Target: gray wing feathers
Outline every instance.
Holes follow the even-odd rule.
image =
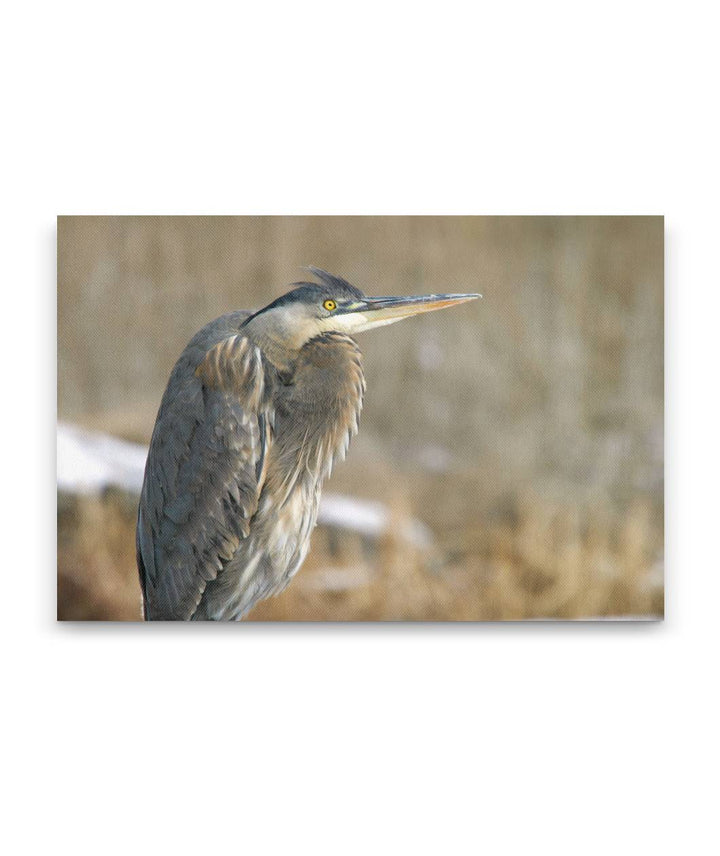
[[[242,335],[233,335],[207,348],[189,346],[174,369],[164,395],[150,447],[138,518],[137,543],[138,560],[145,597],[146,618],[156,619],[188,619],[195,612],[208,582],[216,578],[248,533],[251,519],[257,508],[266,449],[270,439],[265,411],[264,368],[259,350]]]

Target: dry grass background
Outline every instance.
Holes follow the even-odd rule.
[[[260,307],[304,275],[299,266],[313,264],[342,275],[370,294],[481,290],[483,301],[360,336],[369,384],[360,433],[327,487],[389,504],[395,519],[416,516],[432,529],[436,545],[424,554],[390,535],[380,544],[317,528],[307,563],[284,594],[256,607],[251,619],[499,619],[663,614],[663,226],[661,218],[310,217],[246,218],[67,218],[58,221],[58,417],[147,443],[169,370],[189,338],[205,322],[229,309]],[[63,618],[138,618],[139,593],[134,562],[134,499],[114,494],[99,498],[58,497],[58,615]]]

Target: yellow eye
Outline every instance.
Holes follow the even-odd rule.
[[[335,310],[337,306],[336,302],[332,299],[324,300],[323,306],[327,311],[331,312]]]

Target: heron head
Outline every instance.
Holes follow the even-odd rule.
[[[320,283],[297,283],[293,289],[247,319],[245,325],[250,333],[255,333],[266,345],[289,352],[298,351],[308,341],[328,331],[352,334],[393,323],[420,313],[438,310],[480,297],[479,294],[449,294],[402,297],[369,297],[343,279],[316,268],[310,268]]]

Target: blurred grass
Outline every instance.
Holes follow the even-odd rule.
[[[317,527],[307,561],[285,592],[260,604],[248,615],[249,620],[488,620],[540,618],[581,618],[611,616],[663,616],[662,568],[656,559],[661,549],[650,507],[638,503],[619,518],[600,511],[583,521],[575,510],[528,504],[518,508],[506,519],[496,518],[483,527],[465,527],[441,540],[429,555],[391,534],[401,528],[397,525],[378,543],[370,543],[355,534]],[[58,557],[58,618],[73,620],[140,620],[140,595],[134,551],[135,499],[111,492],[103,498],[60,497]],[[407,510],[395,505],[393,515],[398,525]]]
[[[663,222],[657,217],[488,218],[484,217],[186,217],[60,217],[58,231],[58,417],[147,443],[169,371],[188,339],[205,322],[229,309],[260,307],[305,275],[299,266],[311,263],[339,273],[370,294],[481,290],[484,300],[459,309],[416,319],[359,337],[369,386],[359,434],[328,488],[389,503],[400,513],[420,517],[436,535],[438,556],[412,558],[403,545],[386,545],[371,558],[338,559],[321,530],[315,533],[307,566],[284,594],[258,607],[253,617],[502,618],[662,613],[663,514]],[[66,617],[137,617],[132,514],[118,511],[118,502],[82,500],[69,517],[59,513],[60,613]],[[334,593],[311,577],[337,566],[361,569],[367,585]]]

